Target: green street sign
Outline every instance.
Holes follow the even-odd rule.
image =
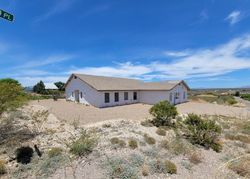
[[[14,20],[14,16],[13,15],[6,12],[0,9],[0,17],[1,17],[7,20],[12,21]]]

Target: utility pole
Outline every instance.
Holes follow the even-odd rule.
[[[9,21],[13,21],[14,20],[14,16],[11,14],[0,9],[0,17],[4,19]]]

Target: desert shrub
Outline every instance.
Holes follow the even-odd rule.
[[[106,123],[101,126],[104,128],[110,128],[111,126],[111,124],[106,124]]]
[[[177,173],[177,169],[176,165],[172,162],[168,160],[167,159],[164,163],[165,167],[165,170],[168,172],[166,173],[175,174]]]
[[[248,156],[246,156],[231,162],[230,163],[228,166],[229,170],[230,169],[241,176],[245,177],[246,178],[250,177],[250,157]]]
[[[126,145],[125,141],[120,139],[116,137],[110,139],[111,144],[120,146],[121,147],[125,147]]]
[[[152,145],[156,143],[156,140],[152,137],[151,137],[146,134],[144,134],[144,139],[147,144]]]
[[[172,119],[175,118],[178,113],[176,107],[172,105],[167,101],[161,101],[153,106],[150,110],[150,114],[154,116],[154,119],[152,121],[153,124],[158,127],[161,126],[171,126],[172,124]]]
[[[166,136],[166,131],[164,129],[160,128],[159,127],[156,131],[157,134],[161,136]]]
[[[190,139],[191,143],[196,144],[203,146],[207,148],[213,148],[213,149],[218,151],[217,148],[219,148],[218,138],[221,133],[221,127],[214,122],[216,121],[208,120],[202,120],[200,116],[193,114],[189,114],[187,118],[184,122],[187,126],[189,132],[188,133],[188,138]]]
[[[137,141],[134,139],[130,139],[128,143],[129,147],[132,149],[136,149],[138,146]]]
[[[81,156],[87,155],[92,152],[94,148],[97,144],[97,140],[96,136],[92,133],[87,132],[86,130],[82,130],[81,133],[80,138],[74,141],[70,146],[70,152],[71,152],[76,155]]]
[[[63,149],[58,147],[54,147],[52,148],[48,151],[48,155],[50,159],[51,158],[62,154],[63,150]]]
[[[190,153],[188,157],[189,161],[194,164],[198,164],[202,162],[203,157],[202,157],[201,153],[200,153],[196,151],[195,151],[191,153]]]
[[[163,173],[176,174],[177,172],[177,168],[175,164],[168,160],[164,161],[163,161],[159,159],[155,160],[153,160],[149,162],[150,170],[152,174],[155,173]]]
[[[147,119],[147,120],[141,122],[141,125],[145,127],[153,127],[155,125],[153,125],[151,120]]]
[[[128,161],[121,158],[113,157],[112,158],[108,158],[108,159],[103,165],[106,169],[107,167],[109,178],[130,179],[129,178],[137,179],[138,178],[137,173],[137,167],[135,167],[128,162]]]
[[[131,166],[135,167],[139,167],[143,165],[144,163],[144,157],[142,155],[138,154],[134,154],[136,153],[132,154],[129,156],[129,161],[131,165]]]
[[[5,165],[5,161],[1,160],[0,161],[0,176],[6,174],[7,172],[6,166]]]
[[[242,97],[240,98],[250,101],[250,94],[241,94],[240,96]]]
[[[11,110],[13,110],[21,106],[27,101],[27,97],[22,87],[16,80],[7,79],[4,79],[0,80],[0,116],[5,112]]]

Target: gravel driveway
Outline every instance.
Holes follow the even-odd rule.
[[[140,104],[135,104],[120,106],[105,108],[101,108],[101,109],[90,106],[86,106],[72,102],[69,102],[65,100],[60,100],[56,101],[50,100],[41,100],[40,102],[36,101],[29,102],[33,105],[40,105],[46,107],[49,111],[57,116],[59,120],[64,120],[71,123],[75,120],[79,120],[81,125],[103,121],[107,120],[118,119],[143,120],[150,117],[149,110],[152,105]],[[189,102],[177,105],[178,112],[183,114],[186,113],[207,114],[212,115],[219,115],[230,116],[243,117],[250,116],[250,111],[245,108],[226,106],[208,103],[192,102]]]

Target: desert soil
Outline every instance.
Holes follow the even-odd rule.
[[[138,121],[144,120],[151,117],[149,113],[149,109],[153,106],[144,104],[134,104],[107,108],[103,108],[99,109],[92,106],[87,106],[64,100],[52,101],[54,100],[41,100],[39,101],[33,101],[29,104],[34,105],[40,105],[45,107],[51,113],[55,115],[60,120],[66,121],[70,123],[75,121],[79,121],[79,125],[83,125],[103,121],[115,119],[140,120]],[[191,113],[200,114],[215,115],[219,115],[235,117],[245,117],[250,115],[250,111],[243,107],[234,107],[208,103],[202,102],[189,102],[177,105],[178,112],[181,114]]]

